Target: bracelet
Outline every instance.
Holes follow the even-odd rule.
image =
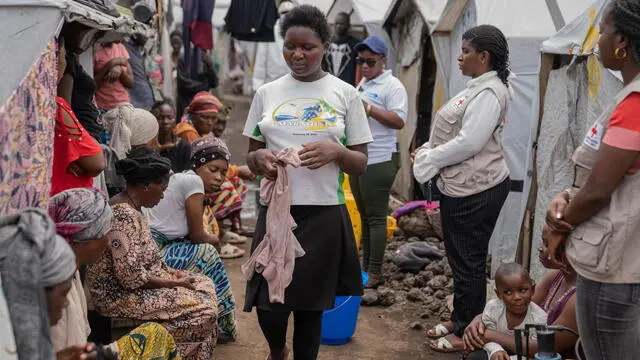
[[[372,106],[371,104],[367,104],[366,111],[367,116],[369,117],[371,116],[371,112]]]

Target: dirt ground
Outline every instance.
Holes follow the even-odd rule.
[[[409,330],[409,324],[419,320],[425,327],[435,325],[437,319],[420,320],[421,309],[415,306],[407,305],[392,308],[370,307],[363,307],[360,311],[356,333],[351,342],[341,346],[321,346],[319,360],[385,360],[389,359],[406,360],[449,360],[458,359],[460,355],[442,354],[431,351],[425,344],[426,338],[423,331]],[[237,314],[239,338],[236,343],[218,346],[214,359],[261,360],[267,358],[268,348],[259,328],[255,312],[247,314],[238,309]],[[225,98],[226,102],[231,102],[235,105],[224,136],[232,153],[232,164],[244,164],[249,141],[241,135],[248,110],[250,105],[248,99],[240,98]],[[231,280],[234,294],[239,308],[244,304],[245,285],[240,268],[247,257],[224,261]],[[243,215],[244,225],[252,226],[255,216],[254,194],[249,194]],[[292,331],[289,331],[289,347],[291,340]],[[246,251],[249,245],[245,245]]]

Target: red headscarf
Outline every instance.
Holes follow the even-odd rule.
[[[218,98],[206,91],[203,91],[196,94],[187,109],[187,113],[204,113],[211,112],[218,113],[222,107],[222,104]]]

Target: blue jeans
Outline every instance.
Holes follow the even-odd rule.
[[[637,358],[640,347],[640,284],[613,284],[596,282],[578,275],[577,288],[577,310],[579,331],[582,343],[587,360],[608,360],[631,359]]]

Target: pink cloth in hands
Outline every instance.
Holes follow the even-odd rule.
[[[295,265],[295,259],[304,255],[304,250],[293,233],[296,224],[290,213],[291,199],[291,191],[286,167],[290,165],[294,167],[299,167],[301,163],[297,151],[289,146],[278,153],[277,175],[276,180],[263,179],[261,183],[260,196],[267,206],[266,225],[266,232],[262,241],[256,248],[247,262],[242,265],[242,270],[247,280],[251,279],[255,272],[261,273],[268,284],[270,302],[284,304],[285,290],[291,282]]]

